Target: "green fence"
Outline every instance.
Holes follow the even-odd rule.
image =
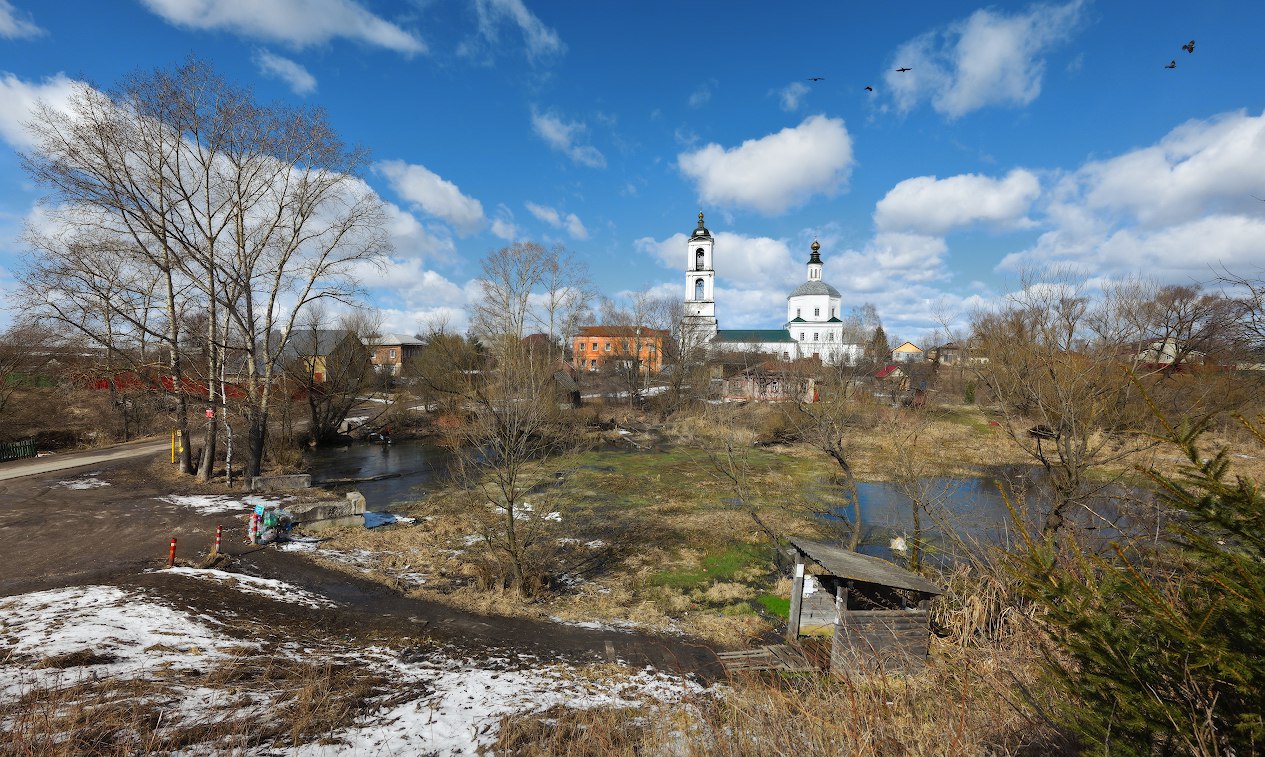
[[[0,443],[0,462],[32,457],[36,457],[36,447],[34,439],[13,442]]]

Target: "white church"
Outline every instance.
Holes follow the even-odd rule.
[[[691,345],[704,345],[711,351],[742,351],[769,354],[786,361],[815,357],[828,364],[855,363],[864,354],[862,345],[844,342],[844,322],[840,318],[841,296],[838,290],[821,279],[822,265],[819,242],[813,241],[807,267],[806,280],[787,296],[787,321],[782,329],[719,330],[714,294],[715,270],[713,265],[714,239],[704,224],[704,216],[700,211],[698,223],[687,244],[686,292],[681,332],[683,341]]]

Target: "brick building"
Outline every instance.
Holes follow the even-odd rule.
[[[621,362],[628,368],[635,361],[639,363],[638,371],[654,375],[663,369],[663,350],[671,336],[669,331],[636,326],[589,326],[581,328],[572,341],[573,363],[576,368],[591,371],[598,371],[613,361]]]

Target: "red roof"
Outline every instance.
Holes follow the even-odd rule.
[[[898,365],[889,364],[880,369],[873,374],[875,378],[880,379],[886,378],[896,372],[901,370]]]

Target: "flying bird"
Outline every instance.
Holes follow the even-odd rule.
[[[1176,63],[1175,59],[1170,61],[1170,63],[1165,66],[1164,67],[1164,68],[1169,69],[1175,69],[1176,67]]]
[[[807,80],[815,82],[819,81],[824,80],[824,77],[818,76],[814,76],[816,77],[808,77],[808,79]]]
[[[906,67],[902,67],[895,70],[898,72],[907,72],[913,69]]]
[[[863,89],[868,92],[872,92],[874,91],[872,86],[867,86]]]
[[[1193,53],[1195,46],[1195,40],[1192,39],[1189,43],[1182,46],[1182,49],[1189,53]]]

